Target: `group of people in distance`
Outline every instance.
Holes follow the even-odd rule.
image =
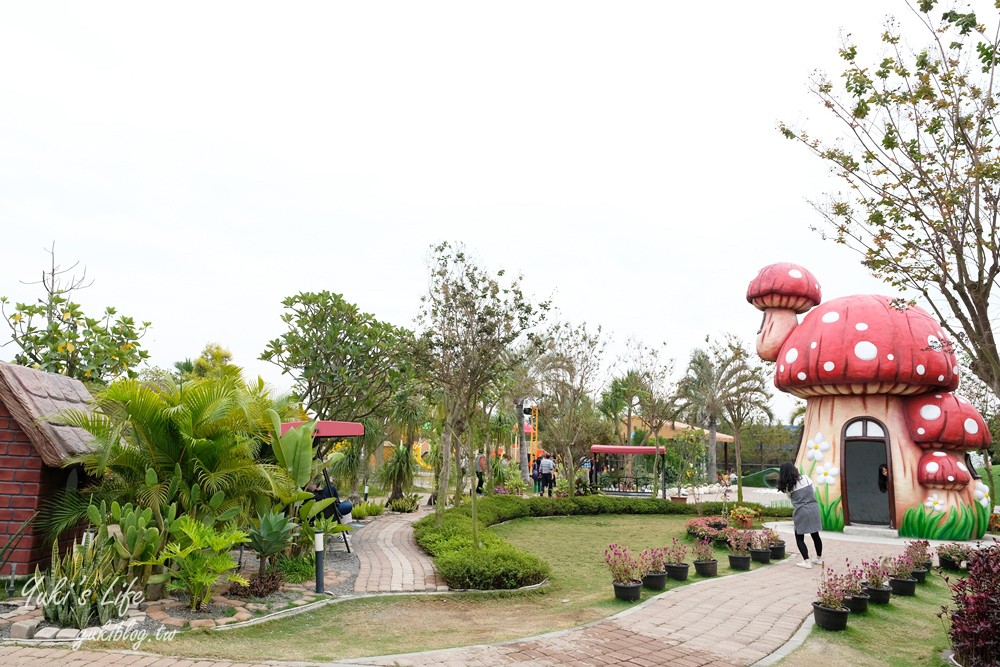
[[[547,492],[548,496],[552,498],[556,480],[557,466],[556,462],[548,452],[541,456],[535,456],[531,463],[531,473],[530,475],[534,482],[534,492],[542,496]]]

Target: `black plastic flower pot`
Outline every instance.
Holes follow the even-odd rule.
[[[730,568],[734,570],[749,570],[751,562],[751,555],[742,555],[728,554]]]
[[[939,555],[938,558],[940,567],[945,570],[958,571],[961,569],[961,564],[960,562],[948,557]]]
[[[911,596],[915,595],[917,579],[913,578],[890,578],[889,583],[893,594],[901,596]]]
[[[862,595],[849,596],[845,598],[844,603],[848,608],[851,613],[858,614],[863,614],[867,612],[870,596],[866,594],[860,594]]]
[[[888,604],[890,601],[892,590],[890,586],[878,587],[865,586],[865,593],[869,595],[871,604]]]
[[[694,563],[695,570],[698,575],[704,577],[713,577],[718,575],[718,560],[700,561],[695,560]]]
[[[652,572],[643,577],[642,582],[643,586],[649,589],[659,591],[664,590],[666,584],[667,572]]]
[[[770,563],[771,559],[771,552],[769,547],[765,549],[751,549],[750,554],[753,561],[765,564]]]
[[[927,569],[920,568],[912,570],[912,574],[913,578],[920,584],[926,583],[926,577],[928,573]]]
[[[615,597],[620,600],[627,601],[636,601],[640,599],[642,587],[642,582],[626,583],[613,582]]]
[[[688,578],[689,568],[689,564],[685,563],[675,564],[668,564],[666,566],[666,573],[669,578],[674,580],[683,581]]]
[[[848,619],[850,612],[848,609],[832,609],[821,606],[818,602],[813,602],[814,618],[816,625],[826,630],[833,631],[842,631],[846,629]]]
[[[771,560],[776,561],[784,559],[786,555],[785,547],[785,543],[783,541],[782,543],[770,546],[770,554]]]

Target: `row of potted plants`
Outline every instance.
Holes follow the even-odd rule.
[[[643,586],[652,590],[664,590],[667,579],[683,581],[688,578],[690,565],[687,561],[688,545],[674,537],[671,545],[660,548],[655,547],[641,551],[636,557],[626,546],[611,543],[605,552],[605,560],[611,571],[616,598],[628,601],[639,600]],[[749,570],[751,560],[767,564],[773,559],[779,560],[785,557],[785,544],[774,531],[767,529],[757,531],[735,529],[725,535],[732,552],[729,556],[730,568],[738,570]],[[691,548],[696,573],[704,578],[718,575],[718,564],[713,546],[713,539],[699,539]]]
[[[864,559],[860,565],[853,565],[847,560],[844,571],[838,572],[831,568],[825,570],[813,605],[814,619],[817,625],[823,629],[838,631],[846,629],[849,615],[866,613],[869,604],[889,604],[892,594],[910,596],[915,595],[917,583],[924,583],[932,562],[928,540],[915,540],[907,543],[903,553],[895,557],[883,557],[869,561]]]

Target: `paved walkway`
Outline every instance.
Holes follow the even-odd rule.
[[[348,660],[335,664],[380,666],[541,665],[650,667],[656,665],[729,667],[754,664],[786,643],[810,614],[821,568],[807,570],[795,567],[796,555],[781,563],[730,577],[705,580],[671,591],[617,615],[586,626],[508,642],[419,653]],[[353,542],[362,561],[362,574],[358,579],[358,590],[436,590],[440,585],[426,557],[417,550],[408,526],[417,516],[401,515],[383,517],[358,532]],[[186,660],[134,654],[0,646],[0,664],[6,667],[249,667],[250,663],[210,660]],[[826,561],[833,564],[901,552],[904,541],[824,533]],[[778,525],[793,552],[795,547],[789,524]]]
[[[610,618],[582,627],[505,643],[344,661],[344,664],[377,666],[484,665],[562,665],[602,667],[606,665],[699,667],[750,666],[785,645],[810,613],[822,568],[807,570],[795,566],[798,555],[777,564],[730,577],[706,580],[671,591],[644,604]],[[902,552],[903,540],[866,540],[862,543],[840,535],[824,535],[824,557],[828,563],[839,565],[848,556],[852,561]],[[779,527],[793,551],[794,542],[789,525]]]
[[[356,532],[351,542],[360,563],[359,573],[355,582],[355,593],[365,593],[444,591],[448,590],[446,583],[438,576],[429,557],[417,545],[413,535],[412,523],[426,514],[428,510],[423,508],[418,512],[410,514],[393,514],[379,517]]]

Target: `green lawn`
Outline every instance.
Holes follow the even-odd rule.
[[[946,664],[938,656],[950,646],[945,627],[945,621],[937,617],[942,607],[951,603],[949,589],[943,578],[932,571],[928,576],[926,584],[918,585],[916,597],[892,597],[889,606],[869,605],[868,614],[850,617],[847,630],[843,632],[830,632],[814,627],[805,643],[778,664],[782,667],[815,667],[819,665],[850,665],[854,667],[939,667]]]
[[[321,661],[500,641],[584,624],[627,609],[629,604],[615,600],[602,552],[612,540],[637,550],[651,546],[662,546],[683,535],[687,516],[661,515],[632,516],[606,515],[516,520],[492,529],[513,543],[539,555],[552,565],[551,585],[533,593],[493,595],[471,594],[440,596],[406,596],[349,601],[297,616],[246,629],[219,633],[203,631],[185,633],[168,643],[151,643],[144,649],[177,656],[221,657],[251,661],[279,658],[286,660]],[[724,552],[720,551],[719,576],[731,573]],[[644,590],[643,600],[652,594]],[[691,568],[692,580],[698,579]]]

